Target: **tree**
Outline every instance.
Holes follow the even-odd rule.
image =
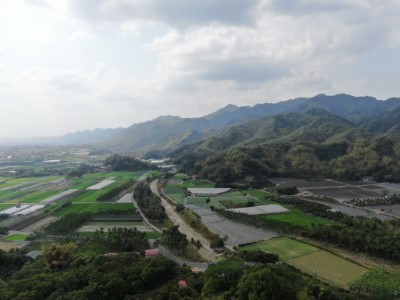
[[[188,245],[189,243],[187,239],[185,234],[182,234],[179,230],[179,225],[174,225],[176,226],[172,226],[167,229],[163,231],[163,240],[167,246],[172,247],[170,248],[176,249],[182,252]]]
[[[49,246],[42,246],[42,253],[45,259],[47,266],[51,269],[63,269],[67,268],[72,261],[74,253],[77,248],[77,244],[72,242],[65,244],[52,244]]]
[[[244,274],[237,285],[236,293],[237,299],[241,300],[272,299],[276,300],[285,299],[289,300],[292,299],[297,299],[296,294],[296,290],[292,282],[283,276],[281,276],[273,269],[264,265],[252,268]]]
[[[243,260],[236,258],[232,257],[227,259],[209,267],[205,272],[204,285],[202,291],[202,296],[206,297],[211,295],[220,293],[225,291],[236,285],[240,279],[244,271],[244,264]]]

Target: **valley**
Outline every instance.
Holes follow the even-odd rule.
[[[131,127],[129,134],[122,129],[106,134],[116,141],[123,131],[124,141],[134,137],[142,147],[92,143],[90,138],[87,145],[25,146],[2,146],[0,158],[0,253],[32,284],[38,284],[29,272],[67,275],[91,264],[91,259],[104,260],[105,265],[131,259],[137,261],[128,268],[151,268],[152,260],[172,270],[169,278],[162,270],[160,285],[142,285],[137,293],[143,300],[149,294],[158,295],[163,288],[172,293],[172,282],[182,278],[190,278],[190,284],[199,284],[186,289],[195,298],[220,297],[225,293],[239,294],[241,283],[247,275],[259,272],[271,272],[287,283],[294,278],[298,285],[297,294],[306,292],[308,299],[320,299],[324,293],[341,296],[337,299],[373,299],[392,296],[400,288],[399,227],[399,159],[400,139],[395,131],[393,120],[399,102],[395,99],[384,103],[340,95],[332,96],[320,95],[310,99],[292,100],[285,103],[254,108],[227,107],[201,119],[187,119],[164,117]],[[66,251],[72,258],[62,267],[52,267],[51,251]],[[328,103],[350,99],[364,118]],[[0,286],[0,292],[17,295],[18,276],[10,280],[0,277],[13,285]],[[35,255],[29,264],[13,265],[13,256]],[[390,115],[387,126],[380,131],[371,125],[384,115]],[[193,124],[202,128],[201,134],[185,134],[182,130],[194,130]],[[120,282],[135,294],[133,286],[122,278]],[[35,298],[52,294],[39,288]],[[371,107],[360,108],[358,101],[367,101]],[[220,279],[225,272],[237,275]],[[134,130],[139,130],[142,135],[135,138]],[[143,273],[137,282],[146,282]],[[225,283],[220,286],[212,285],[219,280]],[[131,277],[135,270],[124,270]],[[85,131],[78,135],[84,141]],[[103,134],[98,129],[93,137]]]

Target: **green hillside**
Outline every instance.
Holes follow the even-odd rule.
[[[177,163],[181,164],[184,170],[212,180],[218,182],[243,181],[246,177],[253,176],[260,180],[275,176],[311,178],[327,177],[350,180],[359,179],[364,176],[374,176],[377,180],[394,181],[399,181],[400,138],[390,133],[385,134],[372,132],[366,128],[356,125],[345,119],[318,108],[314,108],[303,113],[292,113],[265,118],[229,128],[223,133],[196,144],[179,149],[173,153]]]

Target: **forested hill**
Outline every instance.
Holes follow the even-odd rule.
[[[400,98],[394,98],[383,101],[370,97],[356,97],[344,94],[329,96],[321,94],[311,98],[298,98],[276,103],[267,103],[241,107],[229,105],[211,114],[198,118],[183,118],[175,116],[163,116],[147,122],[135,124],[127,128],[109,129],[99,129],[92,131],[82,131],[55,138],[39,139],[36,143],[74,145],[92,145],[115,152],[143,154],[150,150],[151,155],[161,154],[194,142],[199,141],[224,131],[231,126],[239,125],[268,116],[275,116],[279,114],[286,114],[292,112],[305,112],[311,109],[322,109],[350,121],[355,125],[368,131],[386,132],[391,129],[393,133],[399,133],[398,123],[400,104]]]
[[[305,112],[284,114],[264,118],[229,128],[225,132],[197,143],[185,146],[171,153],[177,163],[181,164],[186,171],[205,177],[217,182],[240,182],[252,176],[261,180],[277,176],[314,178],[327,177],[350,180],[359,179],[364,176],[374,176],[377,180],[398,181],[400,172],[400,138],[396,134],[371,131],[368,126],[357,124],[319,108],[314,108]]]

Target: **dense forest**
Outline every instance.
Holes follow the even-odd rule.
[[[149,259],[143,257],[143,253],[135,251],[109,255],[101,251],[108,240],[101,243],[99,239],[97,249],[86,242],[55,244],[43,246],[43,256],[33,260],[20,252],[5,252],[0,250],[0,295],[3,300],[20,299],[38,300],[43,299],[96,299],[100,300],[135,299],[153,299],[157,300],[180,299],[293,299],[355,299],[357,295],[330,286],[303,275],[289,266],[259,263],[251,267],[238,257],[231,257],[209,267],[205,273],[195,273],[186,267],[180,267],[170,260],[161,256]],[[179,280],[185,280],[186,286],[178,286]]]
[[[345,180],[359,180],[364,176],[371,176],[378,181],[385,181],[396,182],[400,181],[400,137],[393,133],[373,133],[342,118],[320,109],[314,109],[301,113],[292,113],[265,118],[229,128],[226,132],[198,143],[187,145],[171,153],[177,163],[181,165],[183,170],[191,174],[197,174],[201,177],[207,178],[218,183],[244,182],[250,180],[263,180],[271,177],[334,178]]]
[[[129,156],[123,156],[116,154],[114,154],[106,159],[105,164],[107,166],[112,170],[115,171],[137,171],[154,169],[156,168],[155,166],[143,161],[134,158]]]

